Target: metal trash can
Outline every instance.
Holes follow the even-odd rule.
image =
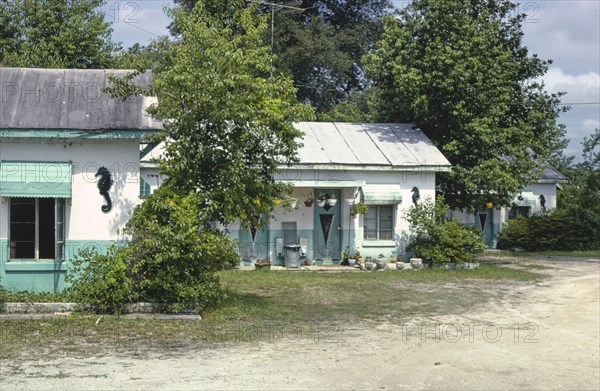
[[[284,254],[285,266],[288,267],[295,268],[300,267],[300,250],[301,246],[297,244],[289,244],[284,246]]]

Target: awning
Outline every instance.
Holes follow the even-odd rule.
[[[0,196],[7,197],[64,198],[71,198],[72,166],[71,162],[34,162],[12,161],[0,161]]]
[[[519,206],[532,206],[530,207],[536,206],[537,198],[533,192],[522,192],[521,194],[514,197],[512,201],[512,204]]]
[[[386,184],[384,185],[368,185],[362,186],[363,200],[364,203],[369,205],[383,205],[400,204],[402,201],[401,187],[397,184]]]
[[[366,181],[347,181],[339,180],[341,181],[331,180],[281,180],[284,182],[291,183],[294,187],[299,188],[323,188],[327,189],[359,187],[364,185]]]

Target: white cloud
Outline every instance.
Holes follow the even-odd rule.
[[[582,128],[589,133],[591,133],[594,129],[599,128],[600,128],[600,120],[594,119],[585,119],[582,123]]]
[[[549,1],[523,2],[520,11],[530,15],[523,25],[524,42],[529,48],[531,53],[537,53],[541,58],[554,60],[554,65],[571,73],[583,73],[589,70],[599,71],[600,65],[600,1],[575,0],[567,1]]]
[[[563,99],[564,102],[596,102],[600,101],[600,74],[596,72],[592,71],[580,74],[570,74],[566,73],[560,68],[552,67],[542,78],[545,84],[546,90],[550,92],[557,92],[562,91],[568,93]]]

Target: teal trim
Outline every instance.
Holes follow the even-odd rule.
[[[397,244],[396,241],[390,240],[363,240],[363,247],[378,247],[382,248],[387,247],[396,247]]]
[[[83,249],[95,248],[100,253],[105,254],[109,246],[114,244],[118,244],[118,242],[107,240],[67,240],[65,243],[65,261],[43,260],[7,260],[9,244],[7,239],[0,239],[0,284],[7,289],[13,291],[27,290],[34,292],[58,292],[68,287],[64,279],[72,259]]]
[[[384,185],[367,185],[362,187],[363,202],[369,205],[389,205],[400,204],[402,201],[401,186],[396,184],[388,184]]]
[[[67,269],[67,263],[62,261],[45,261],[11,261],[6,263],[5,267],[5,271],[58,271],[65,272]]]
[[[0,161],[0,196],[7,197],[30,197],[37,198],[41,197],[56,198],[71,198],[72,166],[71,162],[45,162],[23,161]]]
[[[160,131],[155,129],[114,130],[84,130],[62,129],[0,129],[0,138],[74,138],[97,139],[138,139],[146,135],[154,134]]]

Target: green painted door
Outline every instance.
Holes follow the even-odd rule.
[[[341,252],[341,193],[340,189],[315,189],[314,194],[318,197],[314,205],[314,236],[313,241],[314,249],[314,253],[313,257],[317,260],[322,260],[326,262],[339,261]],[[319,195],[323,195],[330,198],[320,207],[318,199]],[[336,200],[335,204],[331,201],[333,194]]]
[[[263,224],[260,228],[252,229],[241,229],[239,233],[239,237],[241,244],[241,249],[242,261],[254,261],[258,259],[269,259],[269,242],[268,227]]]
[[[482,232],[485,243],[488,247],[492,247],[493,237],[493,208],[488,208],[484,210],[478,210],[475,215],[476,225]]]

